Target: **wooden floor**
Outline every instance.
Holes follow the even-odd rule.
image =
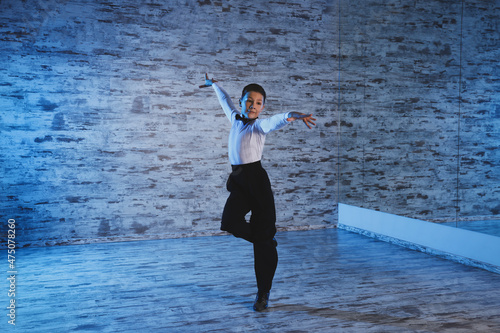
[[[252,310],[255,287],[251,244],[231,236],[223,236],[25,249],[18,253],[16,291],[17,312],[15,331],[7,322],[6,309],[1,317],[0,332],[17,332],[277,332],[500,332],[500,275],[434,257],[338,229],[286,232],[278,234],[280,260],[271,297],[271,308],[258,314]],[[2,292],[2,304],[6,304],[6,293]]]

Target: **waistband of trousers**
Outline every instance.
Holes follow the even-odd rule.
[[[231,165],[232,169],[232,171],[235,171],[239,169],[245,169],[258,168],[262,168],[261,162],[260,160],[258,161],[246,164],[236,165]]]

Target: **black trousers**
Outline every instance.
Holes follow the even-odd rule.
[[[224,208],[221,225],[221,230],[227,231],[238,237],[253,243],[254,253],[254,265],[258,289],[258,293],[265,293],[270,291],[278,260],[278,256],[276,248],[277,243],[274,239],[276,232],[276,217],[274,199],[268,175],[259,162],[249,164],[232,166],[232,171],[227,182],[227,189],[230,193]],[[250,222],[246,222],[245,215],[251,211]]]

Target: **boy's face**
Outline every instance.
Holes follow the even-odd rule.
[[[264,108],[264,99],[262,94],[258,92],[253,91],[249,91],[240,99],[241,113],[243,116],[249,119],[254,119],[258,117],[261,112]]]

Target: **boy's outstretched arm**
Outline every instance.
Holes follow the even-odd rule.
[[[289,115],[290,117],[286,119],[289,121],[294,121],[300,119],[302,119],[306,126],[310,129],[312,129],[311,125],[315,126],[317,124],[313,121],[316,121],[316,118],[313,117],[312,114],[307,114],[296,112],[290,112]]]
[[[209,87],[212,86],[213,83],[217,82],[216,80],[212,78],[213,79],[209,79],[208,77],[208,73],[206,73],[205,76],[205,83],[204,85],[200,85],[199,88]]]
[[[218,99],[221,106],[228,119],[232,122],[238,112],[235,107],[231,99],[226,91],[222,88],[214,84],[219,81],[209,78],[207,72],[205,75],[205,84],[198,87],[202,88],[209,87],[213,86]]]

